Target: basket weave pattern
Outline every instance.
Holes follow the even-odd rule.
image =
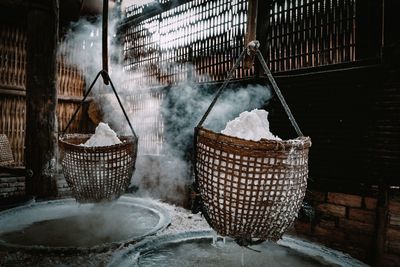
[[[240,239],[249,239],[255,238],[263,240],[278,240],[294,220],[301,206],[306,191],[308,174],[308,150],[311,145],[310,138],[304,137],[286,141],[273,141],[269,140],[249,141],[220,134],[201,128],[197,135],[196,173],[202,200],[213,227],[219,234]]]
[[[74,196],[78,202],[97,202],[116,199],[125,192],[129,185],[134,170],[137,153],[137,140],[133,137],[119,137],[122,143],[110,146],[100,147],[91,147],[79,146],[79,144],[86,142],[92,135],[74,134],[69,134],[60,138],[59,142],[61,162],[65,178]]]

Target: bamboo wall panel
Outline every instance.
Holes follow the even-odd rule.
[[[131,72],[131,78],[136,83],[148,85],[161,84],[175,84],[189,80],[198,82],[223,81],[236,59],[245,47],[244,41],[247,19],[247,0],[193,0],[191,1],[183,1],[178,5],[141,20],[140,16],[147,11],[141,6],[128,7],[125,11],[127,17],[137,17],[125,29],[123,33],[124,47],[124,68],[127,72]],[[241,78],[253,75],[253,69],[246,70],[240,67],[236,73],[236,78]],[[160,5],[167,4],[172,1],[159,1]],[[138,71],[142,75],[137,75]]]
[[[26,76],[25,69],[26,71],[26,30],[20,26],[2,24],[0,27],[0,88],[11,88],[25,90]],[[57,82],[58,86],[58,94],[65,96],[83,96],[84,79],[82,70],[79,70],[77,65],[73,66],[66,63],[65,52],[67,51],[59,51],[58,63],[58,78]],[[61,47],[65,50],[66,47],[74,49],[72,45],[68,44]],[[67,53],[71,55],[74,53]]]
[[[268,10],[265,9],[267,25],[267,36],[265,40],[259,40],[267,43],[267,59],[272,72],[286,71],[319,66],[356,61],[356,0],[274,0]]]
[[[6,24],[1,24],[0,27],[0,86],[3,87],[21,89],[25,88],[25,84],[26,46],[26,34],[25,30],[21,27],[8,25]]]
[[[1,94],[0,99],[0,133],[6,134],[9,139],[13,153],[15,164],[20,166],[24,164],[24,150],[26,105],[24,95],[26,79],[26,32],[25,27],[6,24],[0,24],[0,90],[5,89],[12,89],[20,92],[19,95],[13,94]],[[67,64],[67,58],[63,55],[70,54],[63,50],[59,51],[57,74],[58,76],[57,83],[59,96],[76,98],[80,99],[83,95],[85,87],[83,72],[78,67]],[[77,107],[79,103],[72,101],[67,101],[59,100],[58,111],[57,110],[59,130],[63,129]],[[79,130],[79,122],[82,116],[81,111],[69,130],[71,132]],[[67,47],[75,49],[73,45],[70,44],[62,47]]]
[[[162,154],[164,142],[164,122],[160,110],[160,106],[164,98],[164,94],[151,88],[166,85],[173,85],[184,82],[196,82],[200,83],[218,81],[223,81],[226,77],[234,62],[245,46],[244,41],[247,18],[247,0],[203,0],[181,1],[160,0],[158,3],[163,10],[158,9],[153,13],[149,12],[146,6],[130,6],[125,11],[126,17],[135,19],[127,23],[122,32],[124,63],[125,73],[128,77],[124,84],[124,88],[132,92],[127,99],[128,105],[132,112],[132,123],[139,136],[139,154],[147,154],[157,155]],[[253,75],[253,69],[247,70],[239,68],[234,75],[237,79]]]
[[[164,121],[161,112],[161,104],[165,96],[163,92],[155,90],[150,91],[142,90],[131,95],[125,98],[128,104],[127,106],[133,116],[131,116],[131,122],[135,130],[139,137],[138,153],[141,155],[161,155],[164,143]]]
[[[69,57],[73,57],[75,49],[79,49],[79,46],[65,43],[60,48],[58,59],[58,64],[57,69],[58,73],[57,85],[58,83],[58,95],[69,96],[83,97],[84,92],[83,88],[85,87],[83,70],[79,69],[77,65],[68,64],[68,62],[72,62],[72,59],[66,57],[67,54]],[[71,49],[73,50],[67,53],[66,49]]]
[[[76,109],[79,107],[79,103],[71,102],[59,101],[58,104],[57,108],[57,112],[58,126],[59,132],[63,131]],[[79,126],[81,122],[82,114],[82,109],[80,109],[75,119],[70,126],[67,132],[70,133],[75,133],[80,132],[80,128]]]

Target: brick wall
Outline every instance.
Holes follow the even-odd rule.
[[[0,201],[5,198],[23,196],[25,193],[25,177],[20,177],[5,175],[0,175]]]
[[[14,176],[7,174],[0,174],[0,205],[3,199],[4,200],[12,198],[16,198],[25,196],[25,177],[18,176]],[[63,197],[67,197],[71,196],[70,189],[62,175],[58,180],[58,197],[62,198]]]
[[[377,199],[373,196],[363,196],[352,194],[347,194],[332,192],[312,192],[307,195],[307,200],[313,207],[316,215],[311,219],[301,215],[295,224],[295,230],[297,234],[304,235],[313,240],[347,253],[367,263],[371,264],[374,250],[374,237]],[[387,220],[387,225],[384,262],[385,260],[385,266],[400,266],[400,198],[394,195],[391,195]]]

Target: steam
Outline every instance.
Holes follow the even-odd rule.
[[[146,196],[150,195],[169,200],[174,203],[180,203],[187,198],[187,186],[192,182],[191,171],[191,163],[193,147],[193,131],[210,104],[213,96],[212,91],[208,90],[194,83],[187,82],[171,88],[166,95],[161,107],[161,112],[165,125],[165,130],[164,134],[165,138],[161,157],[156,158],[147,156],[140,159],[137,163],[137,170],[133,179],[133,183],[138,186],[140,195]],[[221,131],[228,121],[232,119],[245,110],[257,108],[261,107],[271,96],[269,89],[266,87],[258,85],[250,85],[246,87],[238,89],[229,89],[221,95],[220,99],[217,103],[205,122],[204,126],[217,132]]]
[[[137,195],[142,196],[149,196],[182,204],[187,197],[187,186],[192,183],[191,168],[193,130],[210,104],[217,88],[200,85],[190,80],[172,87],[161,89],[164,84],[155,84],[147,85],[139,84],[139,80],[143,80],[144,74],[129,66],[123,67],[121,59],[123,49],[116,37],[116,28],[118,21],[111,11],[109,26],[109,35],[110,75],[134,129],[139,137],[138,158],[136,164],[136,169],[131,185],[138,188]],[[72,29],[61,46],[60,52],[68,63],[76,65],[84,71],[87,86],[92,82],[95,76],[101,69],[101,19],[91,20],[82,19],[72,25]],[[227,88],[220,98],[203,126],[217,132],[221,131],[229,120],[234,118],[243,111],[262,107],[264,103],[270,99],[271,95],[269,88],[258,85],[249,85],[242,88]],[[101,77],[92,91],[95,102],[102,108],[102,121],[108,123],[112,129],[120,134],[131,134],[130,130],[116,99],[109,86],[104,86]],[[193,66],[186,64],[185,69],[189,71],[193,70]]]
[[[212,100],[214,92],[207,89],[194,83],[185,83],[172,88],[169,92],[166,99],[163,104],[162,112],[167,123],[167,129],[166,136],[168,143],[175,148],[175,155],[178,155],[187,150],[193,136],[193,130],[203,115],[206,111]],[[238,89],[228,89],[222,94],[205,122],[204,127],[219,133],[224,128],[227,122],[235,117],[244,110],[257,108],[262,106],[271,96],[269,89],[259,85],[251,85]]]
[[[58,52],[65,61],[67,63],[78,67],[84,71],[85,79],[87,86],[94,80],[95,76],[102,68],[102,34],[101,30],[102,22],[100,17],[94,18],[83,18],[76,22],[71,23],[69,32],[66,35],[64,41],[60,44]],[[111,58],[111,63],[109,67],[109,74],[116,77],[117,79],[123,76],[121,67],[120,66],[120,54],[121,48],[120,48],[116,38],[116,28],[118,20],[113,12],[110,13],[108,39],[109,53],[109,58]]]

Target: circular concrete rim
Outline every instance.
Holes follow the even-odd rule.
[[[106,266],[111,267],[125,266],[126,261],[129,261],[129,266],[139,267],[137,261],[139,258],[141,253],[151,249],[153,250],[160,247],[170,244],[174,244],[187,241],[195,240],[210,239],[210,242],[217,234],[213,231],[189,231],[176,234],[163,235],[147,238],[125,249],[118,252],[111,258],[110,263]],[[336,264],[340,266],[367,267],[367,265],[349,255],[333,249],[328,248],[322,245],[303,240],[293,236],[284,235],[282,239],[276,243],[282,246],[287,247],[310,257],[320,256],[327,262],[331,264]]]
[[[104,251],[119,247],[127,244],[136,243],[149,236],[153,235],[169,226],[171,222],[170,216],[167,210],[162,207],[155,200],[148,198],[143,198],[135,197],[125,194],[118,199],[115,203],[121,203],[139,207],[143,209],[148,210],[160,218],[159,219],[158,223],[149,231],[142,235],[129,238],[124,240],[106,243],[90,247],[54,247],[38,245],[34,245],[30,246],[26,245],[19,245],[6,242],[4,240],[0,240],[0,247],[10,250],[20,250],[36,252],[72,253],[104,252]],[[66,199],[37,202],[32,201],[25,205],[0,212],[0,226],[2,220],[8,216],[13,216],[13,214],[35,207],[44,207],[48,205],[54,206],[55,205],[75,204],[79,205],[80,204],[70,197]]]

